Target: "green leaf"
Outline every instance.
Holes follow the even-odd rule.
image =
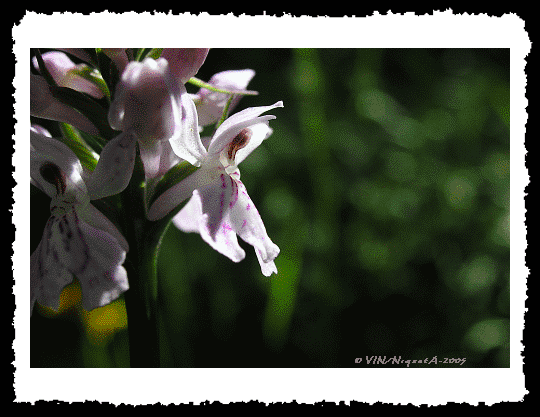
[[[156,60],[160,57],[163,50],[163,48],[141,48],[136,51],[135,56],[135,60],[140,62],[141,61],[148,57],[152,58]]]
[[[91,172],[95,169],[97,162],[92,149],[89,147],[81,136],[78,130],[70,125],[65,123],[59,123],[60,129],[62,133],[60,140],[74,152],[79,159],[84,168],[85,168]]]
[[[51,85],[50,89],[53,96],[65,104],[72,107],[85,116],[94,124],[99,131],[101,136],[109,140],[116,136],[118,133],[109,126],[107,112],[94,100],[85,94],[66,87],[55,86]]]
[[[115,91],[116,84],[117,84],[121,76],[115,64],[101,49],[97,49],[96,59],[98,64],[97,68],[102,79],[108,91],[107,97],[109,102],[113,99],[113,95]]]
[[[135,55],[135,60],[140,62],[141,61],[151,52],[153,48],[139,48]]]
[[[148,53],[144,51],[148,51],[148,48],[140,48],[138,49],[134,49],[134,53],[135,61],[140,61],[144,53],[144,57]]]
[[[70,71],[70,75],[71,74],[77,75],[92,83],[97,86],[110,102],[110,92],[108,87],[105,81],[99,72],[95,69],[86,66],[78,69],[74,69]]]
[[[163,48],[154,48],[150,50],[150,52],[145,56],[152,58],[156,60],[160,57],[163,50]]]
[[[88,133],[81,130],[76,129],[79,135],[82,139],[92,150],[98,154],[101,154],[102,149],[107,144],[107,140],[97,135],[92,135]],[[74,127],[71,128],[75,129]]]

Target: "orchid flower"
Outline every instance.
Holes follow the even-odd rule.
[[[237,235],[254,247],[263,275],[268,276],[277,271],[274,261],[280,250],[269,238],[261,218],[240,179],[240,174],[237,165],[242,161],[268,137],[272,131],[268,124],[275,116],[261,114],[277,107],[284,107],[281,101],[269,106],[249,108],[231,116],[220,125],[211,139],[204,139],[205,144],[209,141],[208,150],[203,147],[204,151],[199,160],[200,168],[187,178],[167,190],[157,198],[148,211],[148,218],[153,221],[165,216],[182,202],[190,197],[188,202],[173,219],[173,223],[181,230],[187,232],[198,232],[210,246],[235,262],[241,261],[245,256],[245,252],[238,244]],[[186,143],[170,141],[176,154],[183,154],[187,151],[180,148]]]
[[[128,184],[132,174],[135,151],[135,143],[138,142],[141,157],[144,166],[146,178],[151,179],[162,175],[182,158],[196,165],[204,152],[198,136],[197,115],[195,105],[183,85],[169,70],[168,60],[161,58],[157,60],[147,57],[143,62],[132,62],[127,66],[117,87],[115,97],[109,111],[109,124],[116,130],[123,131],[120,135],[109,142],[102,150],[95,174],[95,181],[100,184],[111,184],[107,189],[101,188],[101,196],[107,196],[121,192]],[[185,152],[178,156],[172,150],[170,142],[181,141],[190,144]],[[110,166],[115,166],[119,169],[112,171]]]
[[[128,250],[128,243],[112,222],[89,202],[94,198],[89,192],[82,177],[82,167],[77,157],[68,147],[58,140],[39,134],[35,130],[31,130],[31,182],[52,198],[50,206],[51,215],[45,227],[41,242],[31,256],[31,273],[30,278],[31,312],[36,301],[45,306],[58,310],[60,295],[64,287],[71,283],[75,274],[81,285],[83,301],[83,307],[88,310],[103,306],[118,298],[128,288],[127,273],[122,265]]]
[[[202,87],[195,95],[192,95],[197,107],[198,117],[198,122],[200,126],[206,126],[215,123],[220,120],[229,98],[229,94],[212,91]],[[234,91],[245,90],[256,72],[248,68],[244,70],[233,70],[220,72],[212,76],[208,83],[216,88]],[[235,95],[232,100],[229,106],[229,111],[233,109],[241,99],[242,95]]]
[[[104,94],[95,84],[78,75],[76,71],[82,69],[89,67],[85,64],[75,64],[65,53],[56,51],[50,51],[41,55],[46,68],[56,83],[61,86],[70,88],[80,92],[86,93],[98,99],[102,98]],[[40,70],[36,57],[33,57],[33,66],[38,70]]]

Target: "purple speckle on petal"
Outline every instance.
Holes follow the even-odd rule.
[[[224,204],[225,195],[223,191],[220,196],[220,209],[221,207],[220,214],[221,214],[223,210]]]
[[[238,193],[238,187],[235,181],[231,178],[232,193],[231,198],[229,205],[230,208],[233,208],[237,201],[239,196]]]

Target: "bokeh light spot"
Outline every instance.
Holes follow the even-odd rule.
[[[509,325],[508,320],[500,319],[488,319],[476,323],[469,329],[465,337],[465,341],[470,348],[478,352],[486,352],[505,343],[508,339]]]

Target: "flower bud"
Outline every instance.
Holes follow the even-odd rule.
[[[202,88],[197,93],[195,101],[199,103],[197,106],[199,126],[206,126],[217,122],[221,117],[224,109],[229,98],[229,94],[212,91]],[[255,71],[248,69],[242,70],[231,70],[218,73],[212,76],[208,83],[214,87],[221,89],[233,91],[245,90],[251,80],[255,76]],[[229,107],[229,112],[236,106],[242,97],[241,95],[235,95]]]
[[[115,100],[109,114],[111,126],[118,130],[134,129],[140,141],[164,140],[170,138],[174,129],[172,113],[172,103],[170,93],[166,81],[167,61],[160,59],[156,61],[147,57],[143,62],[131,62],[126,68],[118,85]],[[122,107],[119,112],[116,107]]]
[[[183,85],[192,77],[196,74],[204,62],[209,50],[208,48],[164,48],[160,57],[167,60],[169,64],[169,68],[173,77],[178,78]]]
[[[46,68],[56,83],[60,86],[70,88],[80,92],[86,93],[98,99],[103,98],[103,93],[96,85],[77,74],[76,71],[88,67],[84,64],[75,64],[65,53],[54,51],[41,54]],[[36,56],[33,59],[33,64],[36,69],[40,70]]]

